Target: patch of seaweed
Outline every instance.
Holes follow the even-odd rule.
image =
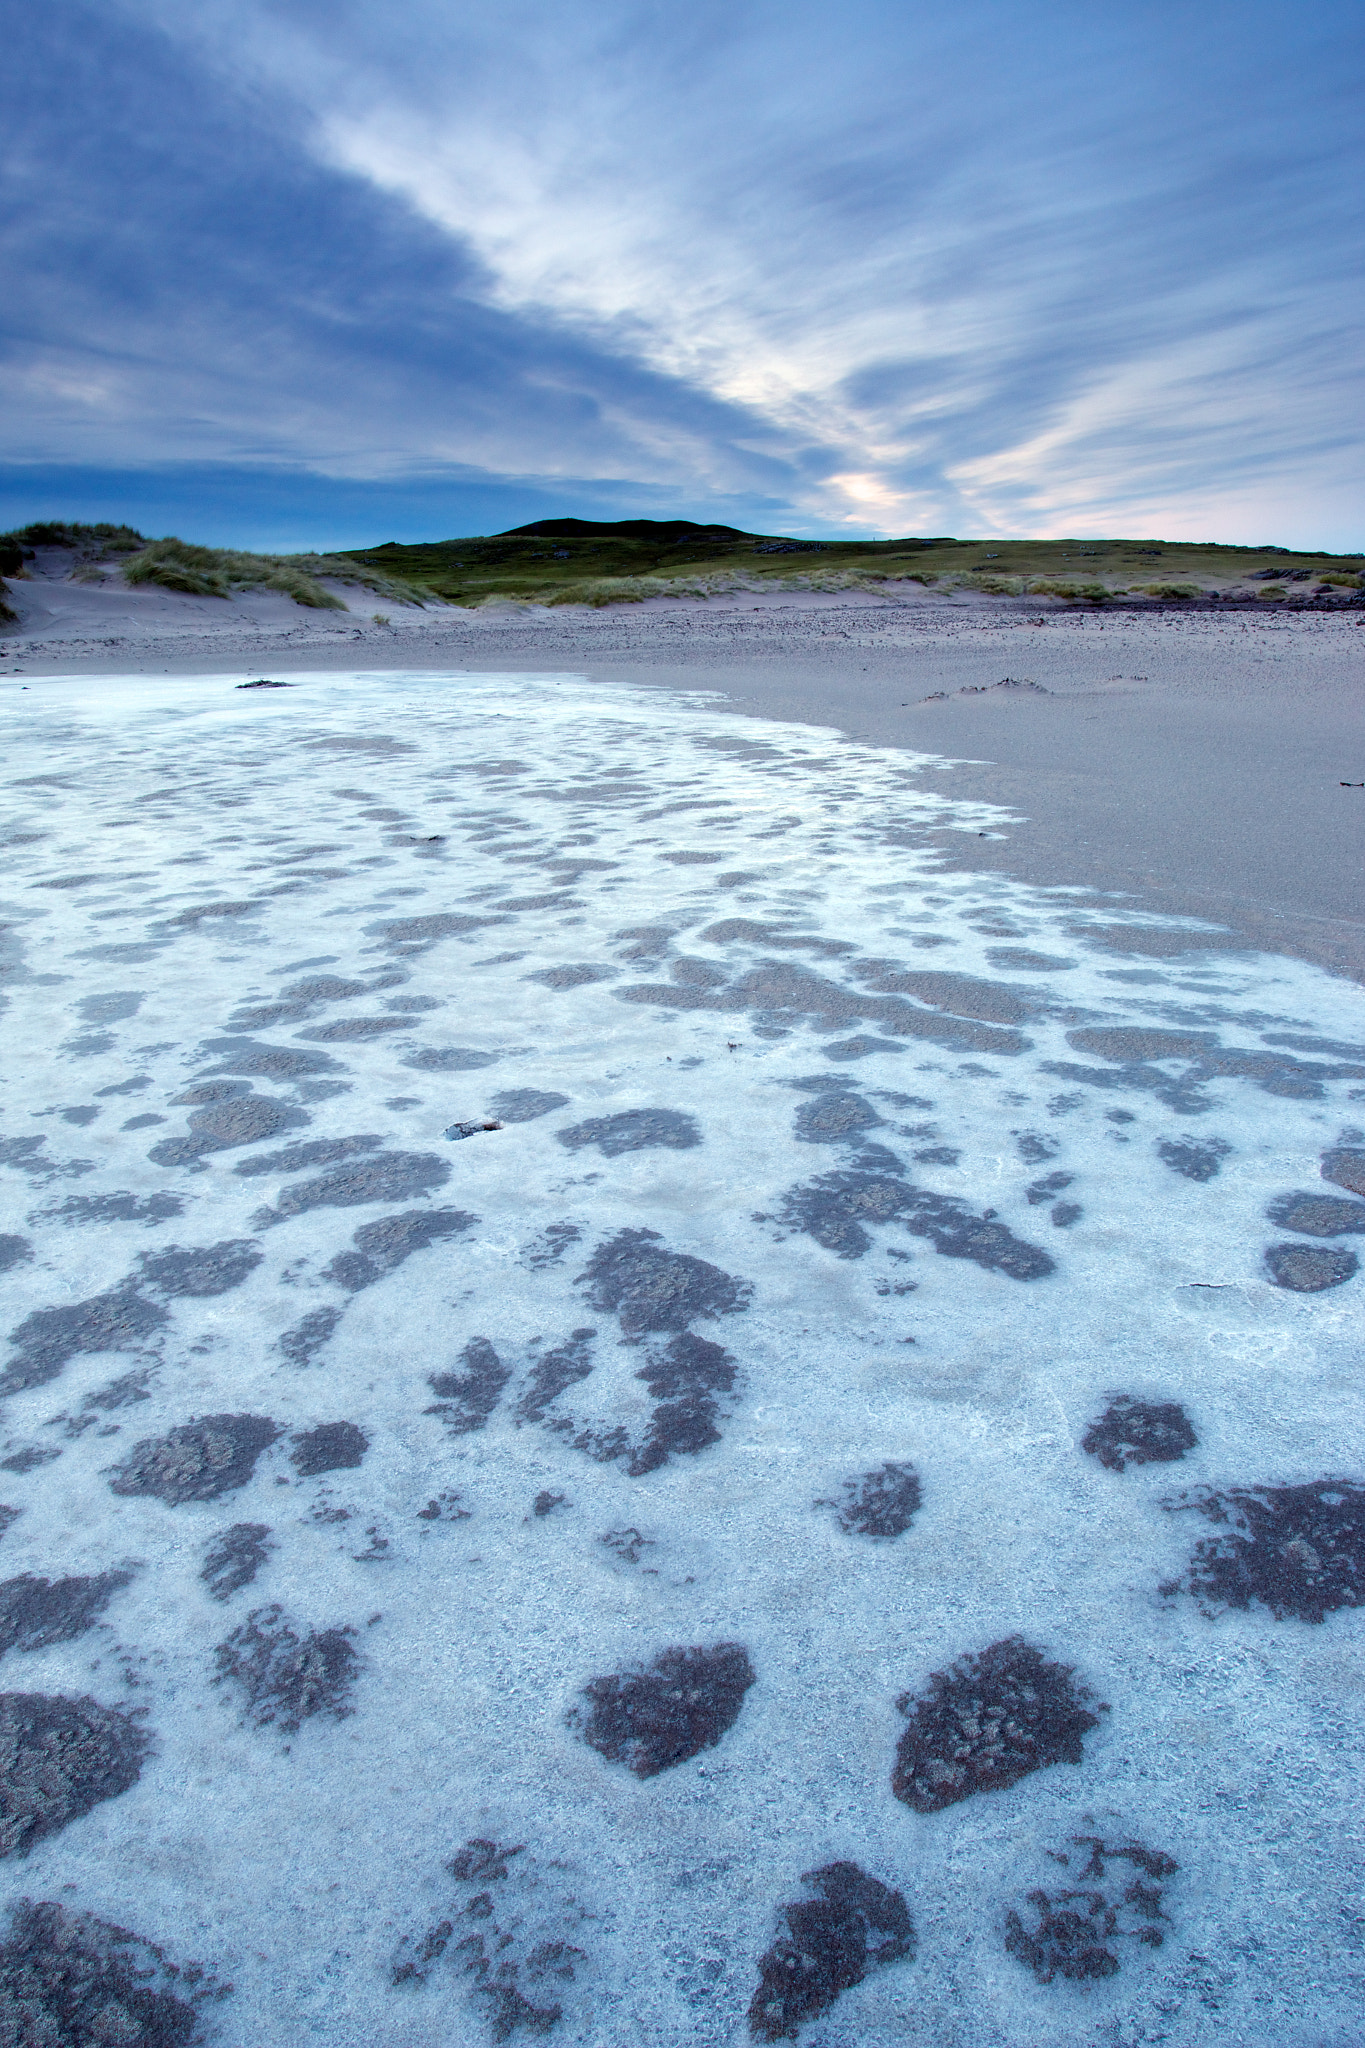
[[[903,1894],[865,1873],[856,1863],[841,1860],[802,1875],[809,1895],[784,1905],[780,1917],[783,1929],[759,1962],[759,1982],[748,2011],[749,2032],[759,2041],[796,2039],[802,2025],[830,2008],[842,1993],[863,1981],[870,1971],[915,1955],[915,1930]]]
[[[641,1338],[649,1332],[684,1330],[695,1320],[739,1313],[748,1307],[753,1287],[704,1260],[663,1249],[659,1233],[646,1229],[625,1229],[599,1245],[579,1279],[587,1285],[589,1302],[599,1310],[616,1312],[627,1340]]]
[[[145,1730],[128,1716],[87,1697],[74,1698],[40,1694],[0,1693],[0,1857],[23,1852],[137,1782],[151,1740]]]
[[[1169,1512],[1196,1511],[1218,1526],[1219,1533],[1196,1544],[1185,1577],[1160,1588],[1167,1597],[1186,1591],[1210,1614],[1262,1604],[1279,1620],[1289,1618],[1321,1624],[1329,1613],[1365,1605],[1365,1485],[1330,1479],[1307,1484],[1201,1492],[1164,1503]]]
[[[609,1760],[624,1763],[639,1779],[648,1778],[691,1759],[706,1748],[716,1746],[738,1718],[747,1691],[757,1680],[746,1649],[737,1643],[719,1643],[709,1647],[669,1648],[645,1668],[593,1678],[584,1689],[585,1709],[572,1709],[568,1718],[588,1744]]]
[[[1044,1985],[1060,1976],[1073,1981],[1104,1979],[1119,1972],[1119,1944],[1129,1942],[1152,1948],[1161,1947],[1169,1920],[1162,1908],[1164,1882],[1180,1869],[1173,1857],[1135,1842],[1111,1846],[1096,1836],[1073,1836],[1067,1851],[1048,1853],[1065,1868],[1078,1848],[1090,1851],[1083,1868],[1076,1873],[1077,1884],[1055,1893],[1038,1887],[1027,1894],[1030,1923],[1013,1909],[1007,1914],[1004,1947]],[[1112,1862],[1127,1863],[1129,1870],[1110,1877],[1107,1866]]]
[[[1018,1636],[999,1641],[980,1653],[963,1656],[945,1672],[931,1674],[926,1691],[916,1698],[906,1694],[896,1703],[909,1722],[898,1744],[891,1786],[895,1795],[920,1813],[935,1813],[976,1793],[1005,1789],[1035,1771],[1060,1762],[1081,1763],[1084,1736],[1098,1726],[1105,1706],[1089,1711],[1094,1692],[1075,1681],[1074,1668],[1046,1660],[1038,1650]]]
[[[1106,1468],[1121,1473],[1130,1464],[1177,1461],[1198,1444],[1198,1437],[1179,1403],[1151,1403],[1122,1395],[1116,1396],[1101,1416],[1090,1425],[1082,1441],[1082,1450],[1097,1457]]]
[[[893,1539],[906,1532],[921,1504],[921,1485],[914,1467],[888,1461],[876,1470],[844,1481],[842,1501],[822,1501],[815,1504],[835,1506],[837,1523],[846,1533],[863,1535],[882,1540]]]
[[[141,1440],[109,1481],[115,1494],[156,1496],[169,1504],[211,1499],[249,1483],[258,1458],[282,1432],[270,1418],[238,1414],[223,1414],[199,1418],[173,1428],[163,1437]]]
[[[232,1986],[216,1983],[197,1963],[178,1967],[168,1961],[163,1950],[127,1929],[86,1914],[71,1913],[55,1902],[23,1900],[14,1908],[8,1933],[0,1944],[0,2037],[20,2048],[166,2048],[189,2048],[199,2031],[196,2007],[204,2000],[228,1996]]]
[[[321,1713],[339,1721],[352,1714],[351,1694],[360,1664],[350,1640],[357,1632],[349,1627],[313,1631],[301,1637],[286,1621],[278,1604],[255,1610],[216,1650],[217,1683],[232,1682],[242,1690],[246,1723],[257,1728],[275,1726],[288,1735],[297,1732],[303,1721]]]

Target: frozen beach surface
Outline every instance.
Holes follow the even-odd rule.
[[[942,867],[942,834],[997,832],[1003,813],[928,791],[918,758],[798,725],[736,723],[702,695],[636,695],[569,675],[333,674],[239,695],[240,676],[11,684],[5,714],[0,1420],[0,2039],[128,2041],[420,2048],[527,2038],[619,2048],[798,2039],[812,2047],[1074,2048],[1219,2040],[1347,2048],[1365,2024],[1358,1813],[1365,1669],[1359,1238],[1365,1233],[1365,1000],[1351,983],[1116,900]]]

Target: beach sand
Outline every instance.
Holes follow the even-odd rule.
[[[282,594],[257,590],[228,601],[70,581],[68,554],[40,551],[31,577],[7,586],[20,623],[4,641],[0,669],[35,685],[41,675],[203,673],[241,667],[273,676],[336,668],[577,671],[605,681],[716,692],[737,715],[829,725],[863,743],[944,756],[926,786],[1009,807],[1019,818],[1002,837],[945,836],[945,861],[997,870],[1029,883],[1113,892],[1130,907],[1198,917],[1228,928],[1225,943],[1287,953],[1365,980],[1365,919],[1361,889],[1365,784],[1365,617],[1164,610],[1092,612],[963,594],[948,599],[906,584],[880,595],[784,593],[588,608],[393,609],[380,624],[368,592],[347,590],[348,612],[305,612]]]
[[[5,640],[6,900],[0,1088],[0,1351],[0,1905],[19,1909],[0,1975],[34,2001],[97,1986],[110,2038],[256,2042],[428,2048],[547,2034],[563,2048],[718,2048],[800,2035],[809,2048],[1086,2048],[1123,2041],[1317,2048],[1358,2041],[1363,1983],[1340,1932],[1358,1912],[1365,1658],[1365,1464],[1359,1350],[1365,1090],[1351,691],[1354,622],[1076,613],[847,597],[604,612],[304,612],[273,596],[224,603],[74,584],[50,573],[12,586],[26,618]],[[795,1931],[827,1929],[793,1981]]]

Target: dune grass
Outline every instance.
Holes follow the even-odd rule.
[[[341,597],[324,587],[321,577],[357,585],[397,603],[419,603],[430,593],[419,593],[409,583],[345,558],[315,555],[273,556],[206,547],[172,537],[150,542],[123,562],[123,576],[131,584],[152,583],[181,593],[227,599],[234,591],[252,588],[280,590],[299,605],[315,609],[349,609]]]
[[[409,581],[349,557],[313,554],[279,556],[206,546],[171,537],[151,539],[132,527],[104,522],[92,524],[39,521],[0,537],[0,575],[23,575],[23,555],[38,548],[68,549],[76,558],[70,573],[75,581],[101,581],[101,565],[114,564],[130,584],[152,584],[185,594],[226,599],[239,589],[266,588],[282,591],[306,608],[348,610],[343,599],[325,588],[322,579],[358,586],[400,605],[429,602],[433,593],[415,588]]]

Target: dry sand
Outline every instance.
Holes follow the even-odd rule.
[[[255,592],[227,601],[69,581],[70,556],[44,551],[29,578],[6,586],[20,622],[0,643],[0,671],[35,689],[47,674],[229,672],[272,675],[333,668],[577,672],[634,685],[719,691],[735,714],[829,724],[862,741],[945,757],[925,778],[946,793],[1004,803],[1021,817],[1002,839],[945,835],[945,862],[996,868],[1030,882],[1113,892],[1129,906],[1201,918],[1227,928],[1222,944],[1283,951],[1365,981],[1364,902],[1365,780],[1365,613],[1331,616],[1229,611],[1082,612],[977,596],[941,597],[904,585],[879,596],[781,594],[607,608],[394,609],[378,624],[370,594],[348,590],[349,612],[306,612],[278,593]]]

